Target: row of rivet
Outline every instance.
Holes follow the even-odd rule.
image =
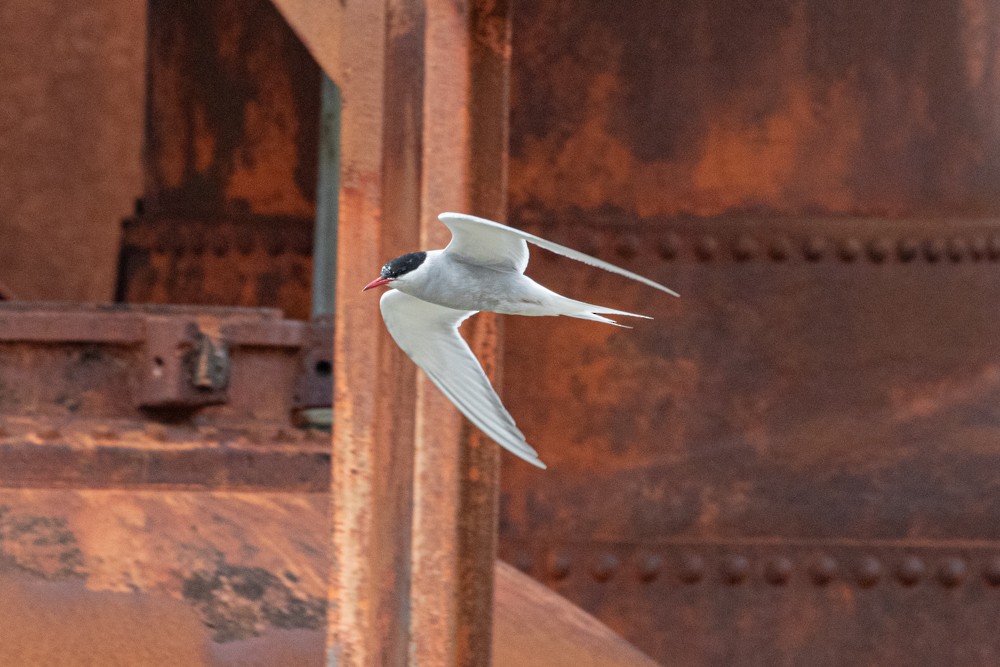
[[[833,557],[822,555],[800,563],[801,571],[816,585],[826,585],[838,578],[856,583],[865,588],[874,586],[887,576],[887,566],[874,556],[864,556],[849,563],[844,567]],[[965,559],[958,557],[947,557],[940,560],[935,569],[918,556],[910,555],[899,560],[888,576],[894,575],[897,581],[904,586],[912,586],[929,577],[934,577],[943,587],[959,586],[968,577],[969,565]],[[756,568],[749,558],[741,555],[727,555],[717,563],[717,572],[722,581],[734,585],[747,582],[756,571],[766,581],[774,585],[783,585],[791,579],[797,568],[791,558],[781,556],[768,559]],[[694,584],[710,577],[712,569],[704,557],[691,553],[680,556],[673,571],[676,577],[681,583]],[[587,563],[586,570],[596,581],[607,582],[624,569],[620,559],[612,553],[605,553]],[[647,583],[658,579],[666,568],[667,562],[659,555],[647,555],[636,560],[632,571],[639,580]],[[552,580],[562,580],[569,576],[573,570],[571,558],[564,554],[552,553],[546,558],[544,574]],[[987,560],[983,565],[981,572],[983,579],[992,586],[1000,586],[1000,555]],[[516,566],[528,573],[532,570],[531,560],[525,557],[518,560]]]
[[[250,255],[260,246],[271,256],[276,257],[290,251],[299,256],[309,256],[312,252],[312,239],[296,233],[291,239],[279,234],[268,234],[266,239],[256,237],[251,233],[239,234],[234,231],[219,230],[212,235],[210,240],[206,240],[206,236],[202,231],[187,233],[177,230],[160,233],[150,248],[154,253],[161,254],[171,253],[176,256],[201,256],[209,252],[217,257],[226,256],[234,250],[242,255]],[[144,248],[143,244],[132,241],[127,244]]]
[[[1000,235],[927,239],[904,238],[894,241],[887,238],[874,238],[866,241],[858,238],[832,239],[820,236],[797,240],[781,235],[763,241],[749,234],[740,235],[726,242],[712,235],[704,235],[686,242],[677,234],[670,232],[656,243],[656,252],[663,260],[673,260],[683,256],[686,243],[695,258],[704,262],[722,259],[732,259],[739,262],[762,260],[780,262],[801,259],[811,263],[831,259],[849,263],[865,259],[875,263],[881,263],[893,260],[905,263],[921,259],[932,263],[944,260],[954,262],[987,260],[1000,261]],[[638,255],[641,245],[639,237],[633,234],[625,234],[613,244],[614,252],[621,259],[631,259]],[[596,236],[585,236],[579,243],[579,249],[590,254],[599,254],[599,243]]]
[[[202,427],[192,431],[184,430],[179,437],[184,440],[194,438],[210,442],[217,441],[221,438],[231,439],[235,437],[241,437],[253,442],[263,442],[286,443],[307,440],[324,441],[330,438],[328,433],[313,429],[281,428],[271,431],[261,431],[245,430],[235,431],[227,429],[224,437],[219,430],[212,427]],[[112,441],[121,439],[123,434],[111,428],[105,427],[99,427],[89,430],[62,430],[55,428],[47,428],[33,432],[33,437],[43,441],[54,441],[77,435],[88,435],[98,441]],[[156,441],[165,442],[173,439],[165,426],[155,423],[149,423],[143,430],[145,435]],[[0,439],[14,437],[13,433],[0,426]]]

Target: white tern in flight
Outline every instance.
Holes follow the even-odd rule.
[[[480,311],[532,316],[567,316],[618,325],[606,315],[649,317],[566,298],[542,286],[523,274],[529,259],[527,243],[640,282],[677,297],[677,293],[660,284],[622,268],[523,231],[488,220],[460,213],[442,213],[437,217],[451,230],[452,238],[446,249],[414,252],[393,259],[383,266],[379,277],[364,287],[364,291],[383,285],[392,288],[382,295],[379,305],[387,330],[399,346],[445,395],[476,426],[503,447],[531,464],[545,468],[536,451],[531,447],[494,390],[480,364],[457,330],[463,321]]]

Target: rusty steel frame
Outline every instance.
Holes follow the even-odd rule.
[[[389,258],[416,248],[444,245],[447,235],[434,216],[442,210],[459,209],[501,219],[505,211],[509,48],[509,19],[507,3],[423,1],[349,4],[333,9],[334,3],[275,0],[277,6],[340,89],[343,101],[341,191],[335,325],[334,450],[331,486],[334,538],[330,587],[329,646],[331,660],[342,665],[409,664],[488,664],[490,654],[498,458],[497,447],[466,426],[453,408],[414,368],[385,334],[375,299],[359,290],[360,281]],[[494,318],[482,316],[464,331],[477,353],[491,372],[498,336]]]

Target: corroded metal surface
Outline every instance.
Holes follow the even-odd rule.
[[[490,602],[494,544],[496,451],[464,428],[454,409],[428,385],[385,334],[374,299],[357,291],[357,278],[400,253],[433,244],[443,231],[431,215],[444,206],[472,206],[494,216],[503,209],[503,189],[485,184],[486,178],[502,182],[506,112],[506,53],[485,50],[506,39],[506,7],[458,3],[390,2],[347,5],[341,32],[345,67],[340,80],[343,95],[342,174],[335,335],[333,510],[334,541],[330,647],[339,664],[486,664],[490,648]],[[474,333],[474,344],[489,366],[494,339],[488,321]],[[473,67],[490,69],[495,76],[472,79]],[[487,44],[476,30],[486,24],[494,29]],[[467,109],[481,107],[471,120]]]
[[[291,317],[306,319],[310,314],[311,256],[318,155],[320,70],[274,6],[265,0],[241,2],[223,1],[188,5],[169,2],[151,2],[145,151],[146,179],[144,194],[134,218],[126,221],[118,281],[118,299],[128,302],[279,306]]]
[[[320,395],[330,383],[330,368],[305,362],[316,354],[307,342],[319,329],[306,323],[279,319],[277,311],[156,307],[94,307],[10,302],[0,307],[0,484],[8,486],[159,487],[325,490],[329,481],[329,445],[327,436],[295,427],[296,393]],[[214,340],[212,349],[225,349],[226,381],[223,388],[203,385],[198,341]],[[268,377],[268,391],[260,392],[260,377]]]
[[[225,0],[191,4],[154,0],[149,6],[149,57],[147,86],[146,185],[143,201],[145,213],[154,218],[165,216],[195,216],[207,222],[228,214],[300,217],[311,220],[315,198],[320,77],[318,67],[271,2]]]
[[[768,7],[714,3],[537,3],[520,7],[514,18],[511,171],[512,223],[614,261],[678,289],[682,299],[666,299],[580,265],[539,255],[528,272],[563,293],[657,317],[628,331],[568,321],[507,318],[504,369],[507,406],[551,467],[543,474],[512,463],[504,467],[500,555],[530,571],[668,664],[993,664],[1000,646],[983,621],[997,611],[994,559],[1000,552],[993,466],[1000,428],[995,310],[1000,298],[1000,198],[991,184],[1000,164],[998,8],[994,3],[943,1],[916,12],[910,3],[796,0]]]
[[[127,0],[102,0],[85,3],[63,0],[42,4],[29,0],[8,0],[0,13],[0,103],[0,258],[0,279],[24,299],[108,300],[113,295],[119,221],[143,186],[142,158],[146,3]]]
[[[616,279],[540,256],[533,275],[560,292],[651,315],[657,319],[627,331],[561,320],[508,319],[507,405],[551,466],[543,475],[512,463],[505,468],[500,556],[531,571],[660,660],[673,664],[733,664],[751,660],[820,664],[832,654],[849,661],[907,664],[984,664],[1000,656],[1000,643],[979,624],[998,607],[994,587],[1000,546],[992,469],[1000,433],[998,343],[991,330],[1000,287],[996,278],[1000,224],[990,220],[721,219],[706,221],[622,220],[614,215],[544,216],[546,235],[592,251],[679,289],[681,300],[654,299]],[[532,230],[536,216],[525,211],[515,222]]]
[[[130,666],[185,665],[288,667],[324,666],[322,625],[328,545],[324,528],[329,520],[326,494],[163,492],[4,489],[0,493],[0,615],[6,631],[0,639],[0,659],[11,665],[44,664],[76,665],[115,664],[126,655]],[[558,665],[643,665],[652,663],[596,621],[507,565],[497,563],[495,662],[497,666]],[[87,645],[84,658],[73,650]]]
[[[413,612],[414,630],[410,664],[480,665],[489,663],[493,604],[493,567],[496,545],[496,499],[498,487],[499,448],[466,421],[421,372],[417,377],[418,404],[422,417],[416,425]],[[509,8],[507,2],[430,2],[426,3],[424,99],[420,248],[444,247],[450,238],[446,228],[435,219],[444,210],[470,211],[498,220],[505,215],[506,136],[509,64]],[[499,338],[495,318],[482,313],[463,326],[463,334],[495,378],[495,346]]]
[[[167,303],[201,305],[246,306],[279,308],[290,317],[306,319],[310,313],[313,223],[309,218],[284,216],[208,216],[204,219],[193,216],[156,216],[140,215],[124,221],[116,300],[129,303]]]
[[[0,489],[0,568],[54,581],[79,578],[92,590],[124,592],[137,590],[182,600],[192,606],[219,642],[255,636],[269,628],[321,628],[325,613],[326,540],[323,530],[301,530],[306,525],[323,526],[326,521],[326,494],[156,491]]]
[[[594,667],[655,667],[656,663],[579,609],[506,563],[498,563],[496,571],[495,634],[492,664],[498,667],[580,667],[586,665]]]
[[[999,80],[995,65],[1000,49],[1000,7],[988,0],[942,0],[919,8],[902,1],[794,0],[765,6],[686,0],[666,4],[648,0],[627,5],[588,0],[570,3],[543,2],[520,5],[515,13],[511,159],[511,203],[518,207],[535,202],[559,212],[615,205],[635,215],[716,215],[736,210],[856,214],[998,214],[1000,207],[994,176],[1000,164]]]

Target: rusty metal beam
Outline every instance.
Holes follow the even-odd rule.
[[[418,410],[426,417],[417,420],[414,533],[413,636],[410,664],[477,665],[489,662],[493,584],[491,576],[496,544],[496,495],[498,483],[499,453],[497,447],[467,424],[422,374],[417,381]],[[448,243],[448,232],[435,218],[444,209],[466,211],[498,219],[505,215],[506,138],[509,59],[509,16],[507,3],[430,1],[426,3],[426,66],[424,102],[422,210],[421,247],[442,247]],[[496,318],[480,313],[463,330],[479,357],[491,362],[498,340]]]
[[[342,50],[352,61],[339,82],[342,94],[342,157],[334,347],[334,428],[331,492],[333,545],[329,586],[328,647],[330,661],[340,665],[405,664],[408,639],[404,618],[408,604],[409,558],[408,544],[410,492],[412,485],[412,449],[392,422],[393,399],[398,398],[396,412],[405,412],[412,373],[393,384],[391,374],[381,371],[396,358],[397,369],[406,373],[383,332],[375,301],[365,297],[354,284],[385,260],[388,223],[383,216],[388,186],[382,180],[386,149],[384,142],[384,91],[388,86],[385,58],[387,9],[383,2],[351,3],[344,9]]]
[[[497,462],[496,448],[469,431],[452,407],[416,373],[384,333],[375,298],[359,293],[359,280],[391,257],[416,248],[445,243],[434,214],[449,207],[495,216],[503,214],[506,124],[507,18],[505,7],[403,0],[346,7],[341,44],[343,59],[352,63],[343,72],[342,180],[336,301],[334,451],[332,491],[334,545],[331,583],[330,650],[340,664],[486,664],[489,660]],[[496,337],[494,323],[485,317],[470,334],[475,348],[490,368]]]

